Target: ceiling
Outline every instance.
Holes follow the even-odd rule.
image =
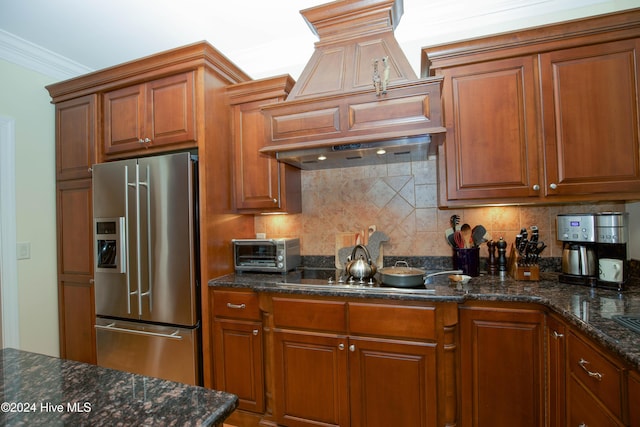
[[[116,0],[0,0],[0,59],[7,39],[42,50],[77,66],[71,74],[81,74],[202,40],[208,41],[254,79],[288,73],[297,79],[312,52],[316,38],[299,13],[302,9],[326,3],[327,0]],[[639,6],[636,0],[404,0],[404,13],[395,33],[416,74],[420,74],[420,48],[424,46],[630,8]]]

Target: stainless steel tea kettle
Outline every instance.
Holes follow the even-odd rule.
[[[370,256],[368,249],[363,245],[356,245],[352,251],[351,255],[347,259],[347,263],[345,268],[347,275],[360,280],[372,278],[376,273],[377,269]],[[356,259],[356,255],[359,248],[364,252],[364,256],[360,253],[360,257]]]

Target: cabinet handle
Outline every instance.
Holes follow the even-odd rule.
[[[95,282],[94,278],[90,278],[92,279],[89,279],[89,284],[93,285]]]
[[[339,350],[344,350],[345,346],[344,343],[340,343],[338,346]]]
[[[252,332],[254,336],[257,336],[259,332],[258,329],[254,329]]]
[[[152,141],[148,138],[145,138],[144,141],[144,143],[149,143]]]
[[[553,331],[553,337],[556,339],[563,338],[564,336],[565,335],[557,332],[558,331]]]
[[[552,183],[548,186],[553,190],[557,189],[557,184],[553,183]]]
[[[246,307],[246,305],[244,303],[240,304],[227,303],[227,307],[233,309],[245,309]]]
[[[582,423],[577,427],[588,427],[586,423],[582,422],[584,423]]]
[[[534,191],[538,191],[540,190],[540,186],[538,184],[534,184],[536,185],[532,185],[534,186],[532,187]]]
[[[143,144],[144,144],[144,141],[141,137],[138,141],[138,143]]]
[[[579,362],[578,363],[583,370],[591,377],[599,381],[603,380],[602,379],[602,374],[598,372],[592,372],[585,366],[589,364],[589,362],[582,358],[581,358]]]
[[[355,352],[355,345],[353,344],[349,346],[349,351],[354,352]]]

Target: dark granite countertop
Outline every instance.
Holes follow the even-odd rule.
[[[317,285],[295,285],[299,273],[293,272],[286,275],[276,274],[258,274],[248,273],[227,275],[209,281],[209,287],[224,287],[247,288],[260,292],[302,294],[325,296],[339,296],[365,298],[378,298],[394,300],[414,300],[463,303],[472,300],[504,302],[524,302],[541,304],[558,314],[568,323],[619,356],[633,367],[640,370],[640,334],[628,329],[611,318],[615,315],[640,315],[640,284],[635,281],[629,284],[624,292],[559,283],[557,273],[541,273],[541,281],[517,281],[509,277],[502,279],[497,276],[483,275],[473,278],[465,285],[451,285],[445,275],[434,285],[428,285],[426,289],[418,291],[403,290],[396,292],[387,288],[360,286],[346,286],[324,285],[319,280]]]
[[[13,349],[0,349],[1,406],[0,426],[60,426],[64,425],[83,426],[207,426],[221,424],[235,409],[238,402],[237,396],[224,392],[103,368],[96,366]]]

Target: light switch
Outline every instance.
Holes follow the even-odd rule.
[[[25,259],[30,259],[30,242],[18,242],[16,246],[17,258],[18,260]]]

